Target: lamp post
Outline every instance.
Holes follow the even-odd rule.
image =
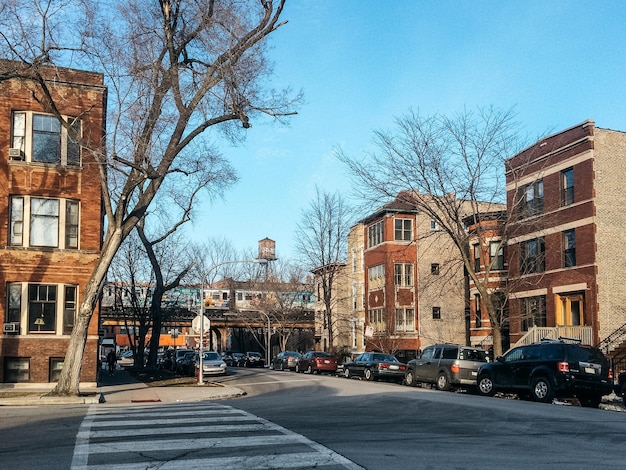
[[[200,339],[199,365],[198,380],[198,385],[204,385],[203,374],[203,362],[204,322],[205,318],[204,291],[205,282],[209,284],[207,279],[210,272],[226,264],[247,263],[256,263],[264,265],[268,263],[268,259],[258,258],[257,259],[247,260],[231,260],[218,263],[212,266],[203,273],[200,298],[201,305],[200,306],[200,323],[199,327]],[[266,315],[268,319],[268,336],[269,334],[269,316]]]

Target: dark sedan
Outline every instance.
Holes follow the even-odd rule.
[[[328,353],[320,351],[310,351],[301,356],[294,368],[296,372],[316,373],[323,372],[334,373],[337,369],[337,359]]]
[[[406,369],[406,365],[398,360],[395,356],[389,354],[368,352],[358,355],[354,360],[344,364],[344,377],[349,378],[354,376],[358,377],[362,377],[366,380],[372,380],[387,379],[401,383],[403,382]]]
[[[245,367],[265,367],[265,360],[260,353],[256,352],[246,352],[244,359],[245,363]]]

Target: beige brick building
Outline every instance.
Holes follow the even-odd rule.
[[[54,382],[62,366],[67,345],[83,290],[99,256],[102,235],[101,190],[99,170],[87,148],[100,149],[103,141],[106,92],[101,74],[61,68],[45,69],[47,83],[60,113],[71,129],[63,125],[47,106],[42,90],[34,81],[13,79],[0,82],[0,320],[4,328],[0,339],[0,382],[22,382],[31,383]],[[98,315],[96,311],[90,325],[81,376],[81,382],[95,382],[97,369]]]

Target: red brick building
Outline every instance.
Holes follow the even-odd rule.
[[[613,345],[605,344],[605,352],[613,351],[625,337],[626,326],[626,252],[623,245],[626,216],[623,209],[624,199],[623,183],[626,178],[626,134],[596,127],[592,120],[580,124],[541,140],[506,161],[507,205],[512,221],[509,225],[508,244],[510,300],[509,304],[511,343],[521,339],[537,340],[532,333],[550,337],[550,331],[557,335],[580,338],[586,343],[597,344],[611,337]]]
[[[67,346],[84,287],[90,276],[99,255],[102,236],[101,187],[98,166],[90,149],[101,150],[103,145],[106,93],[101,74],[61,68],[45,70],[47,84],[58,110],[68,125],[63,125],[46,105],[41,88],[34,81],[13,79],[0,82],[0,320],[4,328],[0,339],[0,382],[39,383],[55,381],[62,366]],[[91,321],[81,375],[81,382],[95,382],[97,369],[98,317],[97,311]]]

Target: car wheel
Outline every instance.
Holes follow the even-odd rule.
[[[495,389],[493,381],[490,376],[485,374],[479,377],[477,383],[477,390],[480,395],[487,396],[495,396]]]
[[[436,384],[436,388],[441,391],[446,391],[450,390],[451,386],[450,385],[450,381],[446,372],[441,372],[438,376]]]
[[[372,369],[367,368],[364,372],[364,378],[369,381],[372,381],[374,378],[373,374],[371,370]]]
[[[274,362],[270,363],[269,368],[270,370],[274,370],[274,363],[272,363]]]
[[[277,370],[284,371],[284,365],[282,362],[279,365],[279,369]]]
[[[583,407],[585,407],[598,408],[602,400],[602,395],[596,395],[592,394],[590,395],[586,395],[579,397],[580,402]]]
[[[294,368],[294,372],[296,373],[300,373],[301,371],[299,366],[299,362],[298,364],[297,362]]]
[[[414,387],[417,385],[416,379],[414,374],[413,371],[409,370],[406,374],[405,377],[405,384],[409,386]]]
[[[343,372],[343,376],[348,379],[351,378],[351,374],[349,369],[347,368],[345,368]]]
[[[548,378],[544,377],[537,377],[533,379],[532,384],[531,392],[534,400],[538,402],[547,403],[551,403],[554,396],[553,388]]]
[[[309,364],[307,368],[306,372],[310,374],[313,374],[314,372],[311,365]]]

